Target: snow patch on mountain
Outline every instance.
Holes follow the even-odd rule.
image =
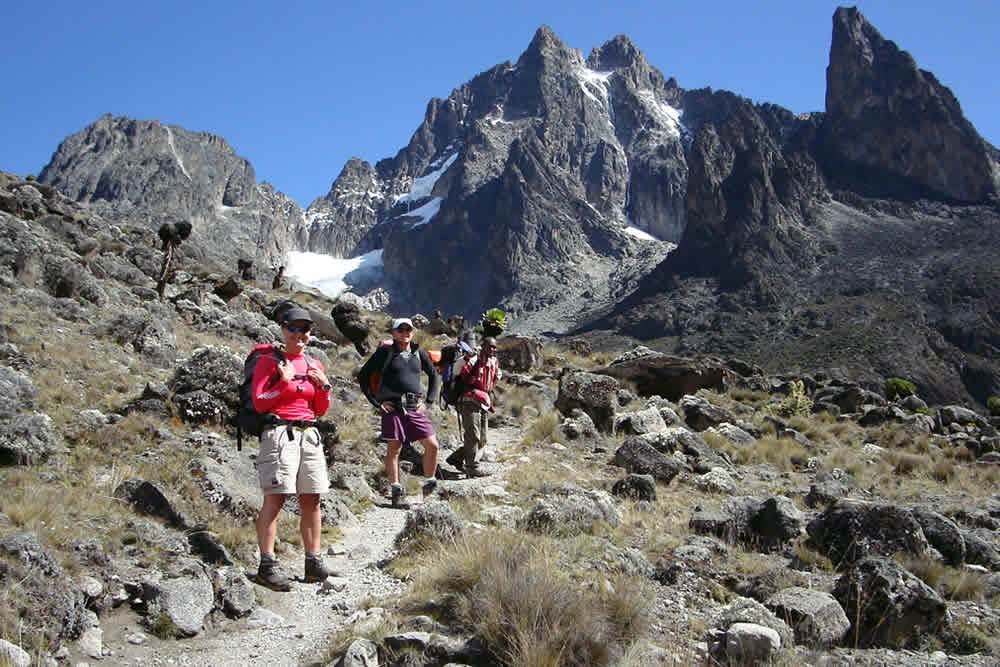
[[[398,204],[407,201],[414,202],[430,196],[434,186],[444,172],[457,160],[458,151],[443,159],[443,165],[440,159],[429,166],[434,170],[424,176],[414,179],[411,189],[406,193],[400,196],[395,200],[394,204]]]
[[[344,259],[318,253],[293,251],[288,253],[288,262],[286,266],[286,276],[306,285],[317,289],[329,298],[336,298],[350,286],[362,280],[377,279],[381,276],[383,269],[382,249],[377,249],[353,258]]]
[[[167,142],[174,157],[182,172],[190,182],[192,179],[176,149],[173,138],[173,135],[169,126],[164,126],[167,136]]]
[[[681,122],[683,111],[657,99],[655,94],[652,90],[645,89],[636,91],[636,96],[646,109],[660,124],[670,136],[679,137],[686,129]]]

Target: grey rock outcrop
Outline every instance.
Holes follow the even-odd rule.
[[[695,394],[700,388],[710,388],[723,391],[727,388],[730,371],[720,364],[714,365],[705,361],[667,355],[640,346],[632,351],[615,359],[609,365],[592,371],[597,374],[607,375],[634,384],[640,395],[658,395],[675,401],[688,394]]]
[[[0,423],[0,465],[11,463],[22,464],[42,463],[59,452],[59,440],[53,425],[52,419],[46,414],[20,414],[7,421]]]
[[[668,484],[686,467],[675,458],[663,454],[656,449],[641,437],[631,436],[616,451],[614,457],[614,464],[624,468],[627,472],[643,476],[648,476]]]
[[[718,510],[697,509],[692,515],[688,525],[694,532],[717,536],[731,543],[740,543],[764,553],[781,547],[800,534],[803,515],[787,497],[779,496],[763,499],[746,496],[725,499]]]
[[[617,526],[621,521],[621,514],[610,495],[604,491],[571,487],[555,488],[549,495],[540,498],[519,523],[521,529],[541,534],[572,535],[591,532],[599,525]]]
[[[178,251],[194,260],[214,262],[220,266],[236,268],[237,258],[256,260],[257,266],[282,265],[285,251],[305,246],[305,219],[299,206],[266,183],[257,183],[254,169],[246,158],[239,157],[221,137],[206,133],[196,133],[155,120],[138,120],[106,114],[84,129],[64,140],[39,176],[39,183],[49,185],[112,221],[145,221],[152,230],[169,221],[184,220],[192,222],[192,240],[181,245]]]

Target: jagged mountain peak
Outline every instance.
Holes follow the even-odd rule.
[[[825,142],[834,167],[834,175],[851,187],[866,189],[870,194],[909,198],[929,196],[959,202],[980,202],[996,195],[1000,187],[997,165],[991,159],[991,151],[965,116],[957,99],[932,73],[918,68],[914,57],[880,34],[857,9],[840,7],[834,13],[829,65],[827,71]]]
[[[582,61],[582,57],[578,51],[569,47],[546,25],[542,25],[536,32],[527,48],[518,59],[517,66],[521,68],[533,69],[540,67],[546,63],[566,63],[578,60]]]
[[[601,47],[595,47],[587,59],[587,64],[591,69],[607,71],[637,66],[648,67],[645,57],[627,35],[621,34],[604,43]]]

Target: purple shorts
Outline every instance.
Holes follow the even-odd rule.
[[[404,413],[400,410],[395,410],[390,413],[382,415],[381,421],[382,429],[381,439],[386,441],[393,440],[404,442],[415,442],[434,435],[432,423],[426,414],[410,411]]]

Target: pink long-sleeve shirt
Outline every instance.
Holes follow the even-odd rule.
[[[255,367],[251,387],[254,406],[259,413],[272,413],[283,419],[313,421],[326,413],[330,404],[330,395],[305,378],[309,365],[304,354],[285,358],[294,366],[296,377],[287,382],[280,379],[275,384],[270,383],[280,374],[275,357],[268,355],[260,358]],[[313,366],[323,370],[322,364],[317,359],[310,359]]]

